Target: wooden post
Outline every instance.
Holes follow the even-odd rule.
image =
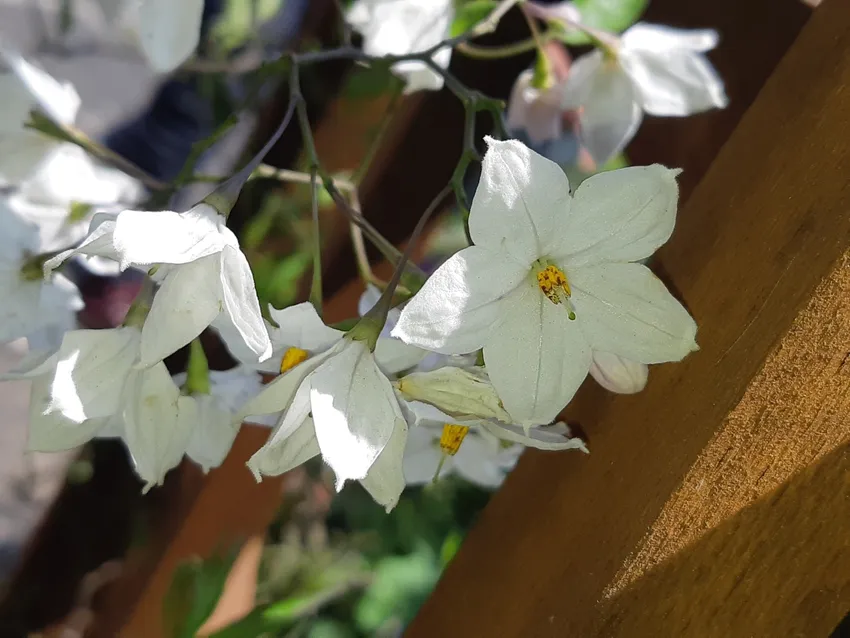
[[[679,364],[653,368],[647,390],[636,396],[611,397],[588,384],[567,413],[588,433],[590,456],[528,452],[487,509],[406,636],[413,638],[465,636],[511,637],[574,636],[827,636],[850,607],[850,367],[850,53],[850,3],[828,0],[814,14],[680,214],[673,240],[660,254],[660,270],[698,320],[700,350]]]

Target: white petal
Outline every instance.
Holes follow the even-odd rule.
[[[92,219],[88,236],[84,239],[76,249],[68,250],[58,254],[44,263],[43,269],[46,276],[71,257],[77,255],[97,256],[121,262],[121,257],[115,248],[113,237],[115,226],[115,217],[110,215],[96,214]],[[122,270],[128,265],[122,264]]]
[[[683,49],[703,53],[715,48],[719,41],[718,32],[712,29],[687,30],[677,29],[661,25],[645,23],[637,23],[621,35],[621,42],[624,49],[639,49],[661,53],[669,52],[670,50]]]
[[[248,461],[247,465],[258,481],[264,476],[277,476],[294,468],[318,454],[319,450],[313,423],[308,417],[311,409],[309,383],[303,383],[298,388],[290,404],[266,442]]]
[[[528,134],[529,139],[535,144],[558,138],[562,133],[562,110],[558,98],[553,91],[542,92],[530,85],[534,75],[533,70],[525,70],[517,78],[512,89],[507,111],[506,124],[510,130],[525,130]]]
[[[24,281],[13,274],[12,281],[4,281],[2,288],[2,306],[0,306],[0,343],[4,343],[27,335],[41,326],[43,322],[49,321],[51,316],[42,311],[40,302],[43,284],[41,280],[31,281]]]
[[[184,213],[168,211],[147,211],[125,210],[117,216],[114,229],[114,245],[123,267],[128,265],[145,266],[156,264],[185,264],[221,251],[225,245],[232,243],[230,235],[225,233],[224,220],[210,205],[201,203]]]
[[[460,251],[447,260],[426,282],[422,289],[407,303],[392,334],[407,343],[444,354],[462,354],[472,352],[482,346],[491,327],[500,314],[500,301],[528,275],[527,268],[501,255],[472,245]]]
[[[96,435],[106,424],[107,418],[92,419],[77,423],[65,418],[60,413],[43,414],[49,405],[50,397],[50,379],[46,375],[33,380],[31,387],[29,422],[27,441],[27,451],[54,452],[72,449],[84,444]]]
[[[383,337],[378,339],[374,355],[379,366],[386,374],[394,374],[414,367],[425,357],[428,351],[405,343],[398,339],[391,337]]]
[[[53,120],[61,124],[69,125],[73,123],[80,106],[81,101],[73,86],[67,83],[61,83],[41,69],[31,64],[18,54],[10,51],[3,51],[3,57],[19,80],[29,93],[34,103],[38,107]]]
[[[425,427],[410,427],[408,435],[408,439],[403,458],[403,471],[405,479],[408,485],[418,485],[430,483],[434,477],[442,455],[438,443],[440,431]],[[448,469],[444,464],[442,474]]]
[[[392,66],[392,71],[406,82],[404,94],[409,95],[423,90],[430,91],[438,91],[443,88],[444,78],[424,62],[414,61],[399,62]]]
[[[59,352],[55,371],[51,383],[51,403],[48,412],[57,412],[77,423],[94,418],[110,416],[118,411],[127,378],[138,357],[139,332],[134,328],[118,328],[106,330],[79,330],[66,333]]]
[[[411,401],[410,405],[415,417],[420,420],[425,417],[418,405],[419,401],[436,407],[444,414],[455,415],[451,420],[476,418],[495,419],[508,422],[511,418],[504,409],[501,401],[487,374],[481,368],[473,367],[467,369],[445,366],[429,372],[416,372],[406,375],[397,382],[396,386],[403,397]],[[430,418],[438,420],[443,417],[432,414]]]
[[[608,352],[594,351],[590,374],[601,386],[610,391],[622,394],[634,394],[644,389],[648,379],[648,366]]]
[[[403,426],[395,427],[386,445],[369,470],[365,478],[360,481],[362,485],[377,503],[381,505],[389,512],[395,507],[405,486],[405,476],[403,470],[403,460],[408,437],[408,428],[405,422]]]
[[[498,487],[503,481],[507,470],[511,469],[522,450],[518,445],[512,453],[512,462],[506,464],[498,447],[471,433],[466,438],[457,453],[451,460],[451,465],[454,472],[468,481],[486,488],[491,489]]]
[[[188,59],[198,46],[204,5],[204,0],[142,0],[139,6],[139,36],[143,51],[150,65],[155,71],[163,73],[172,71]]]
[[[576,309],[577,321],[593,349],[613,353],[634,361],[648,364],[680,360],[690,352],[697,349],[695,340],[696,324],[685,308],[670,294],[663,283],[647,268],[641,264],[609,263],[570,271],[574,304]]]
[[[589,80],[579,116],[581,140],[597,165],[601,166],[623,150],[637,132],[643,116],[636,91],[631,79],[618,64],[605,62],[601,64],[598,69]]]
[[[558,165],[535,152],[516,140],[498,141],[488,138],[488,148],[482,163],[482,173],[471,207],[469,221],[470,234],[475,245],[487,249],[495,254],[509,255],[527,269],[533,261],[548,254],[551,239],[560,231],[560,225],[570,210],[570,189],[567,177]]]
[[[238,432],[239,425],[232,422],[232,417],[229,411],[225,410],[216,397],[208,395],[184,398],[195,402],[197,411],[197,421],[192,430],[186,451],[186,454],[206,472],[221,465],[229,452]]]
[[[683,49],[660,52],[636,49],[622,52],[621,63],[638,89],[640,105],[647,113],[658,116],[685,116],[715,108],[725,108],[728,104],[723,81],[706,57],[699,53]]]
[[[142,366],[151,366],[189,343],[214,321],[222,310],[222,298],[220,268],[221,254],[213,254],[195,261],[171,268],[154,297],[149,313],[142,329],[141,362]]]
[[[164,365],[160,363],[151,368],[134,372],[129,382],[124,413],[125,421],[124,437],[138,474],[146,483],[146,489],[156,484],[161,484],[167,472],[179,463],[189,444],[193,429],[199,422],[198,405],[189,397],[182,397]]]
[[[278,324],[280,328],[271,328],[270,333],[273,347],[275,351],[284,350],[290,347],[297,347],[312,352],[324,350],[340,339],[344,333],[329,327],[321,320],[312,304],[307,301],[299,304],[279,310],[269,306],[270,317]]]
[[[365,343],[349,341],[338,354],[328,359],[311,377],[311,402],[317,437],[323,458],[335,473],[339,490],[346,480],[364,478],[378,456],[385,447],[395,427],[407,427],[390,383],[380,370]]]
[[[252,363],[266,361],[272,355],[272,346],[267,328],[261,314],[251,269],[245,257],[239,249],[226,245],[221,254],[221,268],[220,273],[223,308],[221,314],[214,325],[219,330],[228,349],[238,360]]]
[[[644,167],[631,167],[600,173],[585,180],[576,191],[570,216],[565,222],[553,256],[565,268],[577,267],[604,261],[636,261],[650,256],[671,237],[675,224],[678,200],[677,172],[657,164]]]
[[[307,377],[327,359],[337,353],[345,346],[341,341],[339,344],[297,365],[265,386],[263,390],[244,405],[236,415],[237,420],[243,420],[248,416],[254,415],[271,414],[287,409],[296,392]]]
[[[525,429],[519,426],[491,421],[482,421],[480,426],[501,440],[510,441],[528,447],[544,450],[556,450],[576,449],[587,450],[584,442],[579,438],[572,438],[547,426],[530,427],[526,435]]]
[[[378,303],[382,293],[377,287],[372,284],[367,284],[358,301],[358,313],[361,318]]]
[[[513,422],[524,426],[552,422],[571,399],[587,375],[590,365],[591,351],[576,321],[570,321],[566,307],[551,303],[537,288],[529,286],[510,297],[503,316],[493,331],[484,347],[484,358],[490,378]]]

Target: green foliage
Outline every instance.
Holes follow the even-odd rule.
[[[227,0],[222,15],[217,21],[212,32],[212,39],[221,50],[230,51],[249,42],[256,35],[256,26],[272,18],[281,8],[285,0]]]
[[[390,620],[395,620],[402,626],[411,620],[421,605],[428,596],[438,580],[441,569],[435,553],[423,542],[410,554],[403,556],[389,556],[377,562],[374,569],[374,581],[356,606],[355,619],[358,628],[367,635],[372,635]]]
[[[620,33],[638,21],[648,6],[649,0],[574,0],[573,4],[580,14],[580,21],[582,25],[591,28],[614,33]],[[591,44],[592,40],[586,33],[575,29],[565,28],[559,37],[564,43],[572,45],[582,45]]]
[[[173,638],[194,638],[200,628],[213,612],[223,590],[225,582],[238,552],[235,548],[223,555],[203,560],[197,559],[189,561],[177,567],[173,576],[171,584],[165,598],[163,611],[167,635]]]
[[[451,26],[450,36],[455,37],[463,34],[475,27],[478,23],[487,18],[490,14],[498,5],[497,0],[472,0],[457,7],[454,20]]]
[[[210,382],[208,361],[203,347],[199,338],[194,338],[190,345],[190,353],[187,368],[187,377],[185,387],[189,394],[210,394]]]
[[[282,308],[291,305],[297,300],[299,282],[311,264],[311,255],[306,252],[299,252],[279,259],[269,255],[264,255],[260,257],[252,264],[258,296],[262,304],[270,303],[277,308]]]
[[[401,82],[385,65],[375,64],[369,67],[356,67],[348,76],[342,90],[342,95],[352,100],[369,100],[396,90]]]

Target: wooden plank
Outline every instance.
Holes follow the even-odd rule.
[[[825,636],[850,607],[847,449],[850,431],[847,413],[850,379],[845,360],[850,349],[850,185],[850,4],[831,0],[819,8],[754,103],[682,212],[672,242],[661,253],[660,270],[697,318],[701,350],[682,363],[654,368],[645,393],[615,398],[587,385],[567,413],[586,430],[591,450],[589,457],[528,452],[487,509],[406,636],[412,638],[442,636],[534,637],[539,636]]]

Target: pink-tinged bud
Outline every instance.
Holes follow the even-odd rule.
[[[623,394],[633,394],[641,391],[645,387],[648,377],[648,366],[619,356],[608,352],[594,351],[590,371],[591,376],[602,386],[612,392]]]
[[[562,110],[559,99],[552,90],[543,90],[535,88],[532,84],[534,74],[532,70],[526,70],[518,76],[513,87],[507,109],[507,125],[510,130],[526,130],[531,143],[540,143],[561,137],[562,132]]]

